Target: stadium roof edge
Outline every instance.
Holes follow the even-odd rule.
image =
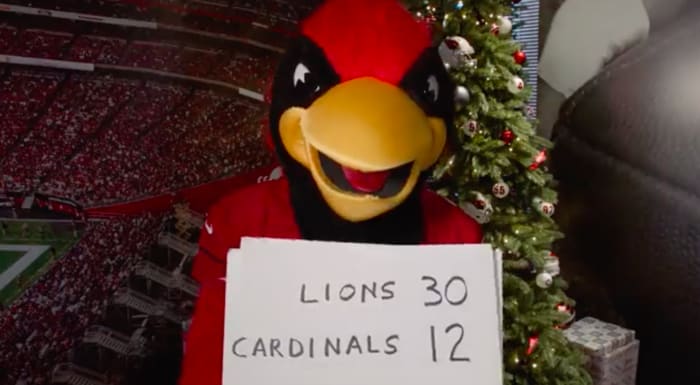
[[[108,24],[134,28],[171,30],[181,32],[242,43],[279,53],[283,52],[282,48],[274,46],[250,39],[246,38],[242,38],[230,35],[214,33],[173,25],[147,21],[122,18],[107,17],[98,15],[54,10],[48,9],[0,3],[0,12],[4,12],[46,17],[93,23]]]

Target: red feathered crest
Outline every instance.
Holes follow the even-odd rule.
[[[301,32],[321,47],[330,63],[341,78],[341,82],[361,77],[370,76],[389,83],[396,84],[400,81],[420,54],[431,44],[430,31],[426,25],[417,21],[401,4],[394,0],[327,0],[308,18],[302,22]]]

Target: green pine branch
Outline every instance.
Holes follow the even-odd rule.
[[[563,237],[554,221],[539,210],[538,201],[557,203],[555,182],[545,163],[531,167],[540,151],[551,148],[553,143],[536,134],[536,122],[527,117],[525,109],[529,96],[529,89],[514,93],[509,90],[509,82],[523,70],[514,60],[513,55],[520,47],[508,34],[495,35],[491,30],[493,25],[498,23],[498,16],[510,15],[512,3],[506,0],[405,0],[409,9],[424,18],[432,17],[441,42],[443,37],[456,35],[466,38],[476,52],[470,58],[474,64],[449,69],[456,84],[466,87],[470,95],[469,101],[457,106],[458,145],[454,153],[444,159],[435,169],[434,176],[443,186],[439,192],[462,205],[473,202],[478,192],[490,201],[493,211],[490,221],[483,224],[484,240],[504,252],[504,357],[505,385],[588,385],[592,383],[590,376],[584,369],[582,353],[570,345],[557,326],[567,321],[572,315],[558,310],[558,305],[575,303],[565,293],[568,284],[558,275],[549,288],[537,286],[536,276],[543,271],[554,242]],[[507,183],[510,193],[500,199],[492,194],[492,187],[499,182]],[[468,126],[470,121],[478,123],[476,132],[460,129]],[[504,131],[512,132],[513,140],[509,142],[503,140]],[[534,337],[538,343],[527,354]]]

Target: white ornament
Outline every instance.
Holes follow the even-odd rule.
[[[544,271],[554,277],[555,277],[560,274],[560,268],[559,259],[556,255],[552,254],[549,255],[551,256],[545,257]]]
[[[512,30],[512,24],[511,19],[505,16],[499,16],[497,19],[497,23],[499,31],[497,32],[500,34],[506,35],[510,33]]]
[[[455,98],[456,101],[462,103],[466,103],[470,100],[470,96],[469,92],[466,87],[462,86],[458,86],[456,89]]]
[[[478,123],[474,120],[468,120],[468,121],[462,124],[461,128],[464,133],[470,137],[473,137],[478,131]]]
[[[439,54],[444,63],[451,68],[458,68],[464,65],[467,61],[475,52],[474,48],[469,43],[466,39],[460,36],[447,37],[440,45],[438,49]]]
[[[508,90],[512,93],[516,94],[520,92],[524,89],[525,85],[523,79],[518,76],[513,76],[510,80],[508,84]]]
[[[495,183],[492,188],[492,194],[497,198],[502,199],[509,195],[509,186],[504,182],[502,181],[498,181],[500,182]]]
[[[466,213],[480,224],[484,224],[490,222],[493,212],[493,208],[489,200],[482,194],[477,192],[473,201],[462,204],[461,207]]]
[[[545,272],[541,272],[543,273],[539,273],[536,277],[536,282],[537,286],[544,289],[548,288],[552,285],[553,281],[553,278],[549,273]]]
[[[554,214],[555,210],[554,204],[550,202],[545,201],[540,198],[535,198],[534,197],[533,202],[536,208],[540,213],[549,217],[550,217]]]

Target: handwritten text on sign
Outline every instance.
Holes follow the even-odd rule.
[[[223,385],[414,385],[431,383],[443,385],[464,384],[465,380],[482,385],[502,385],[500,346],[499,300],[493,251],[489,245],[392,246],[245,238],[240,249],[230,251],[228,261]]]

